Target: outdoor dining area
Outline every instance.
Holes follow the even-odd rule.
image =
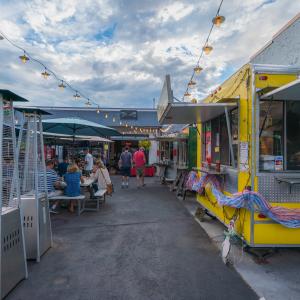
[[[43,116],[50,114],[43,110],[26,106],[14,106],[14,102],[28,102],[23,98],[8,90],[0,90],[0,229],[1,253],[0,258],[1,274],[0,287],[2,299],[22,280],[28,277],[27,260],[40,261],[42,256],[53,245],[50,213],[58,213],[52,207],[68,207],[71,213],[77,211],[78,216],[87,211],[99,211],[101,203],[105,203],[106,196],[112,194],[112,186],[107,169],[103,163],[100,155],[94,158],[90,153],[89,149],[85,149],[85,160],[76,153],[76,141],[90,141],[94,139],[103,146],[107,145],[111,142],[109,137],[119,135],[118,131],[112,128],[78,118],[48,119],[43,121]],[[59,162],[48,156],[47,147],[44,143],[45,136],[54,136],[67,140],[74,146],[68,148],[63,155],[63,160]],[[58,167],[58,172],[54,171]]]

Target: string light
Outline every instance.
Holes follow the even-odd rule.
[[[113,120],[114,123],[115,121],[115,117],[114,116],[112,120]]]
[[[188,84],[188,87],[193,88],[195,87],[196,83],[195,81],[191,80],[190,81]]]
[[[193,72],[189,81],[185,92],[183,96],[183,100],[189,93],[189,88],[196,86],[190,84],[193,80],[194,76],[200,74],[203,69],[199,65],[200,61],[203,56],[203,54],[210,54],[213,49],[213,47],[209,44],[209,40],[213,30],[214,26],[219,27],[225,21],[225,17],[219,15],[224,0],[221,0],[219,5],[215,16],[212,20],[212,24],[205,42],[201,52],[198,58],[196,66],[193,70]]]
[[[225,18],[226,17],[218,15],[212,19],[213,24],[218,27],[220,27],[223,22],[224,24]]]
[[[209,45],[207,45],[203,47],[203,50],[206,55],[210,54],[213,49],[213,47]]]
[[[50,73],[48,73],[46,67],[44,71],[44,72],[41,73],[41,74],[46,80],[50,75]]]
[[[108,114],[106,112],[105,116],[106,120],[108,118]]]
[[[19,57],[24,64],[28,61],[29,61],[29,57],[27,56],[25,51],[24,50],[24,54],[20,56]]]
[[[194,69],[194,71],[196,74],[200,74],[203,69],[203,68],[198,65],[198,67],[197,65]]]
[[[87,106],[91,106],[91,103],[89,99],[88,99],[86,103],[84,104]]]
[[[73,96],[75,99],[76,100],[80,98],[80,96],[77,91],[76,92]]]
[[[99,105],[96,111],[98,115],[100,112],[100,110]]]
[[[62,78],[52,70],[47,67],[43,62],[38,59],[35,58],[31,55],[22,47],[21,47],[12,40],[5,34],[1,31],[0,32],[0,40],[5,40],[12,46],[22,51],[23,51],[23,55],[19,56],[19,59],[24,63],[28,62],[29,60],[40,65],[41,66],[46,70],[40,74],[46,79],[51,75],[59,82],[59,87],[61,87],[61,89],[69,88],[71,90],[75,93],[74,97],[77,101],[80,97],[84,99],[89,101],[92,105],[92,102],[95,106],[99,105],[96,102],[92,101],[85,95],[81,92],[76,89],[69,83]]]
[[[62,90],[64,90],[66,87],[66,85],[65,85],[63,80],[61,80],[61,83],[57,86]],[[88,101],[89,101],[89,100],[88,99]]]

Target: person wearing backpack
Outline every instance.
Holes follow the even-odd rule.
[[[129,148],[126,146],[123,152],[121,153],[119,162],[119,166],[121,171],[122,179],[122,188],[128,188],[129,186],[129,179],[131,171],[132,163],[132,155],[129,151]]]

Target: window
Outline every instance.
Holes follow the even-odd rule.
[[[225,114],[221,115],[221,116],[214,119],[203,124],[202,129],[202,137],[203,135],[202,144],[202,161],[210,162],[215,163],[218,161],[220,161],[222,165],[232,165],[230,154],[230,146],[226,118]],[[238,151],[238,141],[239,137],[238,132],[238,109],[233,109],[229,114],[231,130],[232,137],[233,151],[236,162],[237,161]]]
[[[283,168],[283,127],[283,102],[281,101],[271,102],[273,101],[267,101],[265,102],[261,102],[260,107],[260,129],[259,133],[260,143],[260,169],[266,171],[274,171],[276,166],[277,170]]]
[[[300,170],[300,102],[296,101],[266,101],[260,103],[260,153],[259,157],[260,161],[260,170],[263,171],[271,171],[269,172],[288,170]]]
[[[286,101],[286,136],[287,142],[286,140],[287,148],[287,162],[286,160],[288,170],[300,170],[300,102],[296,101]]]
[[[216,162],[220,160],[220,118],[216,118],[211,121],[211,133],[212,139],[211,143],[212,153],[212,160],[211,158],[212,163],[218,163]]]
[[[121,110],[120,113],[120,120],[137,120],[137,111],[135,110]]]

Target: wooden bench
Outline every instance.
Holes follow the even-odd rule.
[[[105,203],[106,197],[106,189],[99,189],[98,191],[94,193],[94,198],[84,202],[83,205],[83,210],[86,211],[99,211],[101,202]],[[96,202],[96,206],[95,208],[87,207],[86,206],[87,203],[91,203],[92,202]]]
[[[85,203],[85,196],[83,195],[72,197],[67,196],[63,195],[59,195],[61,196],[50,196],[49,199],[51,201],[77,201],[77,211],[78,217],[84,211]]]

